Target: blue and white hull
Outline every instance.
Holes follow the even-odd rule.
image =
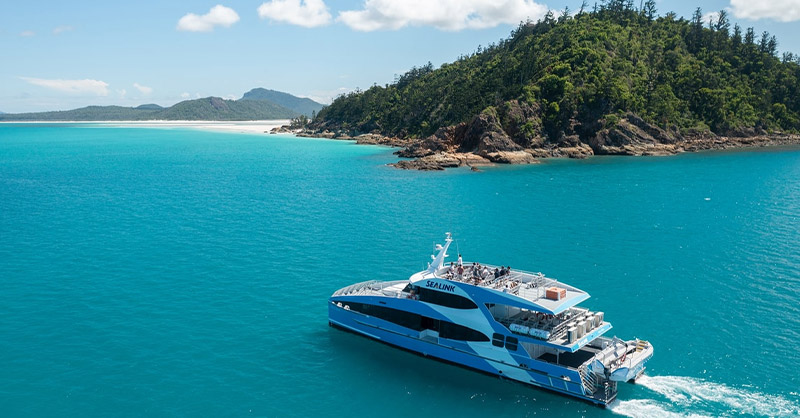
[[[653,356],[653,348],[647,341],[626,341],[601,336],[613,327],[605,321],[603,312],[594,312],[576,305],[590,297],[586,292],[538,273],[514,271],[474,263],[468,270],[462,264],[445,266],[446,251],[452,240],[448,233],[446,246],[437,246],[438,252],[428,269],[414,274],[407,280],[361,282],[340,289],[331,296],[328,306],[330,324],[412,352],[522,383],[546,389],[601,405],[607,405],[617,397],[617,382],[635,379],[643,372],[645,363]]]
[[[329,305],[329,321],[332,326],[360,334],[378,341],[428,357],[476,370],[491,375],[516,381],[570,396],[577,397],[596,404],[605,405],[615,399],[600,400],[586,396],[579,372],[511,354],[506,350],[494,348],[490,342],[472,342],[468,343],[438,338],[435,333],[418,332],[416,333],[398,329],[377,318],[372,318],[351,310],[347,310],[332,301]]]

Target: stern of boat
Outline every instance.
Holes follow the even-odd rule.
[[[652,344],[644,340],[635,339],[630,341],[625,341],[625,350],[623,354],[611,364],[609,379],[618,382],[633,382],[644,373],[646,363],[652,358],[654,351]]]

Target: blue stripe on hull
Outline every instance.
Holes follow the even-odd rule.
[[[329,303],[329,322],[333,325],[424,356],[429,356],[445,362],[473,369],[494,376],[502,377],[537,387],[578,398],[601,406],[606,403],[584,396],[578,373],[562,368],[558,369],[575,376],[572,380],[565,380],[547,373],[534,370],[521,368],[482,357],[473,351],[465,344],[458,344],[458,348],[447,347],[436,343],[419,339],[417,332],[409,330],[405,333],[394,331],[380,327],[382,321],[356,312],[345,310]],[[527,359],[529,363],[541,363],[534,360]],[[521,373],[527,381],[520,378]],[[554,368],[548,363],[547,368]]]

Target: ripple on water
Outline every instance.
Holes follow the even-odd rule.
[[[0,402],[5,416],[54,415],[249,415],[272,416],[387,415],[518,416],[609,416],[612,412],[632,416],[677,416],[790,415],[797,412],[796,342],[800,339],[800,320],[797,316],[800,259],[797,226],[800,215],[800,169],[796,152],[714,153],[661,158],[595,158],[584,161],[550,161],[536,166],[487,168],[478,174],[463,170],[429,173],[394,170],[383,165],[396,159],[390,149],[278,136],[238,135],[177,130],[91,128],[2,128],[0,134],[0,332],[3,350]],[[657,347],[641,385],[621,385],[620,402],[610,411],[412,355],[327,326],[327,297],[336,289],[364,279],[404,278],[425,266],[430,250],[446,230],[456,234],[455,251],[477,260],[547,273],[591,293],[587,308],[604,311],[620,337],[640,336]]]

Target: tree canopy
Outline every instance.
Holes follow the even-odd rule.
[[[465,122],[490,107],[500,107],[512,100],[538,110],[534,116],[528,116],[529,135],[538,135],[551,143],[568,135],[589,136],[615,122],[623,114],[632,113],[661,128],[681,132],[710,132],[725,135],[748,130],[796,132],[800,131],[800,56],[785,52],[780,60],[777,56],[777,39],[765,32],[758,37],[752,27],[743,32],[737,24],[732,29],[726,12],[720,12],[716,20],[707,25],[699,7],[690,21],[670,13],[659,17],[654,0],[643,2],[639,10],[629,0],[608,0],[588,12],[585,2],[576,14],[562,13],[556,16],[551,12],[537,22],[522,22],[507,38],[434,69],[431,64],[413,68],[390,84],[352,92],[339,97],[318,113],[311,126],[317,129],[338,129],[356,133],[375,133],[403,137],[427,137],[440,128]]]

